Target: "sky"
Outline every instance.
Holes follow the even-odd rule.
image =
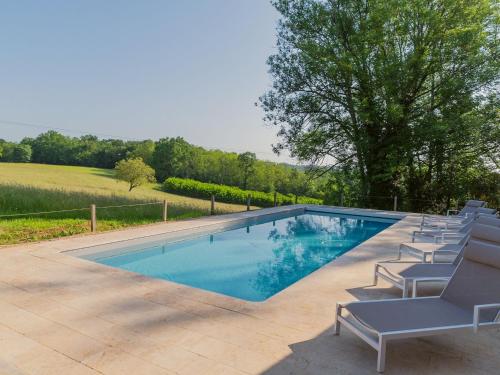
[[[155,139],[179,136],[196,145],[236,152],[253,151],[259,158],[276,161],[291,161],[287,155],[278,157],[272,153],[271,144],[277,141],[275,128],[264,125],[262,109],[255,106],[255,101],[272,85],[265,59],[275,51],[277,12],[267,0],[182,0],[100,1],[89,0],[61,1],[17,0],[3,2],[0,19],[0,138],[17,141],[26,136],[34,136],[48,129],[5,122],[23,123],[69,130],[60,132],[74,136],[90,133],[124,139]]]

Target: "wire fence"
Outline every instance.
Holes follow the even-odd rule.
[[[456,200],[443,201],[436,199],[411,198],[403,195],[370,195],[348,194],[339,193],[328,202],[328,204],[344,207],[365,208],[406,212],[437,214],[445,214],[450,209],[457,209],[461,204]]]
[[[162,221],[166,222],[169,218],[168,212],[169,210],[169,205],[166,199],[162,201],[149,202],[130,204],[107,205],[99,206],[93,203],[86,207],[67,209],[46,211],[0,214],[0,220],[4,220],[20,218],[26,218],[52,216],[53,217],[61,218],[61,214],[70,214],[75,213],[88,212],[87,217],[89,220],[89,228],[91,232],[97,232],[98,218],[108,218],[114,216],[102,211],[104,210],[124,209],[135,208],[140,208],[150,206],[161,206],[161,213],[152,214],[157,218],[150,221]],[[224,212],[216,209],[216,199],[213,195],[210,201],[210,208],[205,214],[213,215]],[[252,208],[250,199],[248,199],[246,203],[245,211],[250,211]],[[151,212],[140,212],[143,214],[151,219]],[[124,214],[122,211],[121,217],[123,218]],[[78,217],[81,218],[80,214]],[[173,216],[178,217],[178,215]]]

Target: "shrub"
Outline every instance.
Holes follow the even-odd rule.
[[[205,183],[190,179],[185,179],[172,177],[165,180],[161,188],[167,192],[179,194],[192,197],[209,199],[213,194],[218,202],[245,204],[249,194],[251,197],[251,204],[256,206],[265,207],[273,206],[274,200],[274,193],[268,193],[256,191],[245,190],[235,187],[210,183]],[[295,198],[292,194],[286,195],[277,193],[277,201],[279,205],[287,205],[295,203]],[[322,204],[322,201],[314,198],[299,196],[296,203],[305,204]]]

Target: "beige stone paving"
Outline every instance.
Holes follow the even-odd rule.
[[[332,335],[335,302],[345,300],[398,297],[401,292],[384,284],[375,287],[371,286],[373,262],[394,257],[398,244],[407,240],[419,221],[418,217],[410,215],[391,227],[264,302],[252,303],[104,266],[75,257],[66,250],[215,224],[275,211],[286,211],[290,208],[279,208],[172,223],[154,225],[95,235],[77,237],[0,249],[0,374],[205,374],[209,375],[258,374],[375,374],[376,352],[362,341],[344,329],[339,337]],[[500,342],[499,329],[475,334],[467,333],[401,341],[389,344],[386,374],[498,374],[500,366]]]

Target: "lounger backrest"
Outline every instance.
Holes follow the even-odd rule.
[[[492,225],[480,223],[476,222],[473,226],[471,230],[471,240],[473,240],[492,243],[497,246],[500,246],[500,225]]]
[[[478,214],[495,215],[496,215],[497,211],[496,209],[492,208],[486,208],[480,207],[476,209],[476,213]]]
[[[461,261],[445,289],[441,294],[441,298],[468,310],[472,311],[475,305],[494,303],[500,303],[500,246],[491,242],[487,242],[471,239],[466,247]],[[497,311],[487,311],[482,316],[482,320],[491,320],[496,315]]]
[[[497,227],[500,227],[500,218],[497,217],[492,215],[487,215],[481,214],[481,216],[480,214],[476,220],[476,223],[484,224]]]
[[[500,246],[500,229],[496,226],[492,226],[483,224],[476,221],[476,223],[472,226],[470,235],[463,238],[458,244],[466,244],[470,240],[489,242],[494,244]],[[460,252],[457,255],[453,263],[456,267],[459,264],[463,256],[466,247],[464,246]],[[500,226],[500,220],[496,220],[499,226]]]
[[[467,202],[466,200],[465,206],[474,207],[484,207],[485,203],[485,201],[477,200],[468,200]]]
[[[463,216],[470,215],[475,216],[477,213],[478,207],[468,206],[466,206],[462,208],[458,214],[458,216]]]

